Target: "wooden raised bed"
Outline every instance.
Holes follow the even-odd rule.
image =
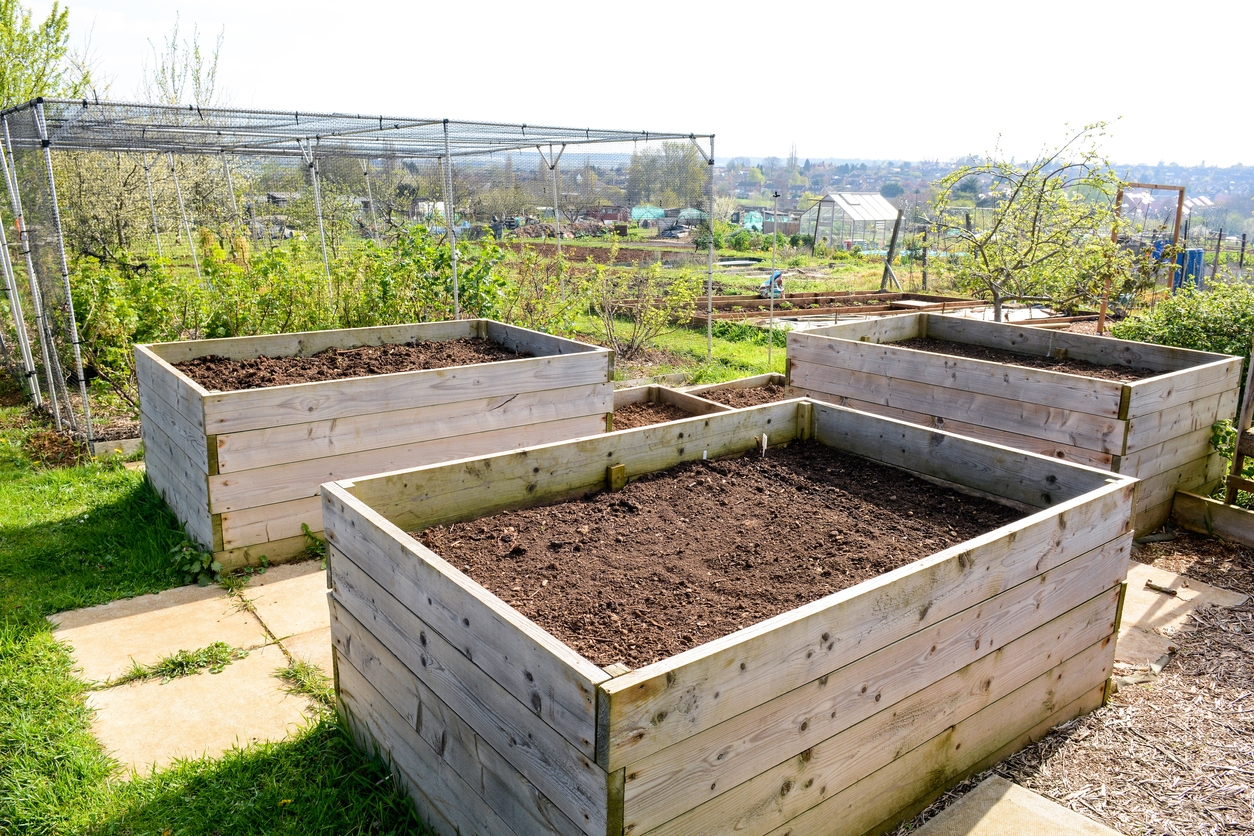
[[[708,392],[732,389],[751,389],[765,387],[770,384],[781,386],[787,385],[785,376],[777,373],[766,373],[764,374],[715,383],[689,387],[684,390],[689,394],[699,397]]]
[[[1235,416],[1241,359],[1229,356],[1094,336],[928,314],[915,314],[788,333],[788,380],[799,392],[847,406],[1140,478],[1134,528],[1145,533],[1166,522],[1176,490],[1192,490],[1222,477],[1223,459],[1209,444],[1212,423]],[[1163,373],[1131,384],[894,347],[889,343],[923,336],[1040,356],[1065,356],[1095,363],[1153,369]]]
[[[586,834],[594,836],[861,834],[890,826],[970,772],[1000,759],[1055,725],[1102,704],[1111,669],[1122,582],[1127,572],[1134,480],[803,398],[568,442],[322,486],[338,703],[362,748],[381,754],[426,821],[440,834]],[[738,455],[756,449],[764,432],[774,445],[805,437],[947,485],[997,498],[1029,512],[1024,518],[879,577],[638,670],[600,669],[416,541],[407,531],[580,496],[688,460]]]
[[[208,547],[225,567],[288,560],[308,547],[300,525],[321,531],[320,484],[326,481],[603,432],[612,409],[612,351],[487,320],[458,321],[135,346],[147,474],[194,539]],[[209,392],[171,364],[212,354],[234,359],[308,355],[327,349],[479,336],[536,356],[494,363],[237,391]]]
[[[699,398],[685,392],[661,385],[648,384],[639,386],[616,390],[613,396],[613,406],[616,411],[633,404],[663,404],[671,406],[691,416],[696,416],[728,411],[728,407]],[[611,429],[615,428],[611,420]]]
[[[831,294],[786,294],[783,298],[774,300],[774,317],[865,315],[893,315],[916,312],[944,312],[983,307],[987,304],[973,299],[905,293]],[[735,321],[767,316],[771,306],[769,300],[756,297],[715,297],[713,319]],[[704,325],[708,317],[702,298],[698,297],[692,321],[696,325]],[[780,307],[783,302],[789,303],[786,307]]]

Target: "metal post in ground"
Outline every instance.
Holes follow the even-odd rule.
[[[450,247],[454,302],[454,319],[460,319],[460,296],[458,266],[458,257],[453,206],[453,185],[451,151],[451,146],[449,132],[449,119],[444,119],[445,169],[445,218]]]
[[[199,279],[203,281],[196,251],[196,245],[191,233],[187,215],[175,164],[174,156],[172,152],[168,154],[171,171],[176,189],[176,193],[185,232],[195,271]]]
[[[41,406],[39,387],[20,300],[10,257],[3,223],[0,223],[0,265],[4,278],[4,290],[8,298],[10,311],[13,318],[16,333],[17,349],[22,365],[22,383],[34,405]],[[9,358],[6,345],[5,358],[7,363]]]
[[[311,148],[307,142],[302,141],[300,146],[303,158],[309,170],[314,192],[315,204],[325,275],[327,279],[328,291],[334,301],[334,295],[331,288],[331,277],[327,252],[325,232],[322,209],[319,172],[317,161],[317,143]]]
[[[370,204],[372,219],[371,239],[377,241],[378,229],[377,215],[373,198],[369,174],[369,160],[361,160],[360,163],[367,187],[368,195],[368,200]]]
[[[154,199],[153,194],[151,177],[150,173],[151,169],[151,164],[147,162],[146,156],[146,152],[143,152],[142,163],[145,173],[147,192],[152,219],[154,235],[159,258],[163,258],[162,248]],[[159,157],[154,155],[154,164]]]
[[[36,105],[37,119],[41,137],[47,174],[51,209],[65,295],[66,314],[68,315],[67,336],[72,346],[79,391],[82,403],[89,455],[95,456],[95,444],[80,347],[81,341],[78,334],[63,233],[56,191],[49,141],[42,102]],[[72,414],[72,409],[67,402],[67,410]]]
[[[59,432],[63,426],[54,374],[54,370],[59,370],[59,361],[51,347],[54,345],[34,266],[29,236],[26,225],[17,177],[16,162],[13,154],[7,116],[3,120],[5,153],[0,155],[0,164],[3,168],[5,183],[8,190],[19,238],[18,242],[26,264],[28,281],[44,365],[44,369],[55,427]]]
[[[558,165],[566,147],[564,142],[555,155],[551,144],[547,157],[540,146],[536,146],[537,150],[550,169],[552,177],[554,218],[555,222],[556,242],[557,255],[560,259],[562,254],[560,219],[559,177],[558,170]],[[562,284],[562,295],[565,299],[564,273],[561,278]]]
[[[224,152],[221,157],[229,196],[233,212],[233,220],[238,220],[240,215],[234,190],[229,165]]]
[[[708,187],[707,221],[708,231],[707,306],[707,362],[712,358],[712,334],[713,312],[712,299],[713,291],[714,251],[715,220],[714,215],[715,174],[714,135],[710,135],[710,152],[707,157],[693,134],[689,139],[705,159],[709,170]]]
[[[1247,238],[1247,234],[1242,232],[1240,255],[1239,254],[1238,273],[1243,272],[1244,262],[1246,250]]]
[[[778,201],[781,194],[777,191],[773,191],[773,221],[771,267],[768,289],[769,305],[768,334],[768,372],[773,368],[772,363],[774,319],[773,313],[774,309],[774,281],[776,266],[776,256],[778,233]]]
[[[1216,281],[1218,277],[1219,262],[1224,230],[1221,226],[1218,234],[1215,253],[1212,266],[1212,272],[1211,277],[1212,281]]]

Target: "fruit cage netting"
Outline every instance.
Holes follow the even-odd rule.
[[[436,119],[72,100],[38,99],[0,113],[5,200],[0,201],[0,264],[4,302],[0,318],[0,358],[33,403],[51,413],[57,426],[95,447],[80,333],[70,272],[77,256],[107,260],[122,252],[141,252],[202,276],[200,248],[207,235],[244,237],[262,247],[294,236],[316,245],[329,281],[331,253],[351,238],[382,240],[405,224],[422,223],[446,242],[451,254],[455,316],[460,314],[456,242],[485,236],[541,238],[560,251],[563,239],[621,233],[629,226],[669,239],[687,239],[713,207],[713,134],[592,129]],[[688,259],[705,267],[709,292],[713,270],[713,235],[706,247]]]

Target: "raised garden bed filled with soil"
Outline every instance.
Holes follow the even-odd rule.
[[[136,357],[147,473],[189,532],[227,567],[291,559],[309,546],[302,525],[314,533],[321,531],[320,483],[331,480],[604,432],[612,405],[612,351],[487,320],[447,322],[136,346]]]
[[[631,429],[708,414],[726,411],[726,407],[665,386],[657,385],[644,385],[614,391],[614,414],[612,422],[612,430]]]
[[[787,387],[784,375],[771,373],[751,377],[687,388],[687,393],[732,408],[741,408],[776,402],[800,396]]]
[[[958,779],[1102,703],[1111,666],[1118,606],[1131,542],[1132,479],[805,399],[796,400],[322,486],[339,704],[361,746],[383,755],[427,821],[440,833],[685,834],[861,834],[889,826]]]
[[[788,382],[797,392],[858,409],[1140,478],[1134,528],[1145,534],[1166,522],[1176,490],[1193,490],[1219,479],[1224,461],[1209,443],[1212,423],[1235,416],[1241,360],[1230,356],[1078,334],[931,314],[915,314],[788,333]]]

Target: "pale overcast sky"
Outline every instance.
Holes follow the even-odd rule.
[[[990,150],[1000,135],[1008,153],[1026,157],[1063,138],[1069,125],[1102,120],[1113,122],[1104,150],[1119,163],[1254,164],[1249,47],[1254,11],[1248,0],[1192,4],[1152,2],[850,2],[738,3],[677,2],[393,2],[234,0],[193,3],[165,0],[68,0],[73,44],[80,50],[89,31],[97,73],[110,81],[109,99],[134,100],[153,51],[170,33],[179,12],[182,38],[198,27],[205,48],[224,32],[218,76],[224,104],[245,107],[362,113],[637,130],[715,133],[717,156],[786,156],[794,142],[800,158],[942,159]],[[39,18],[52,3],[26,0]]]

